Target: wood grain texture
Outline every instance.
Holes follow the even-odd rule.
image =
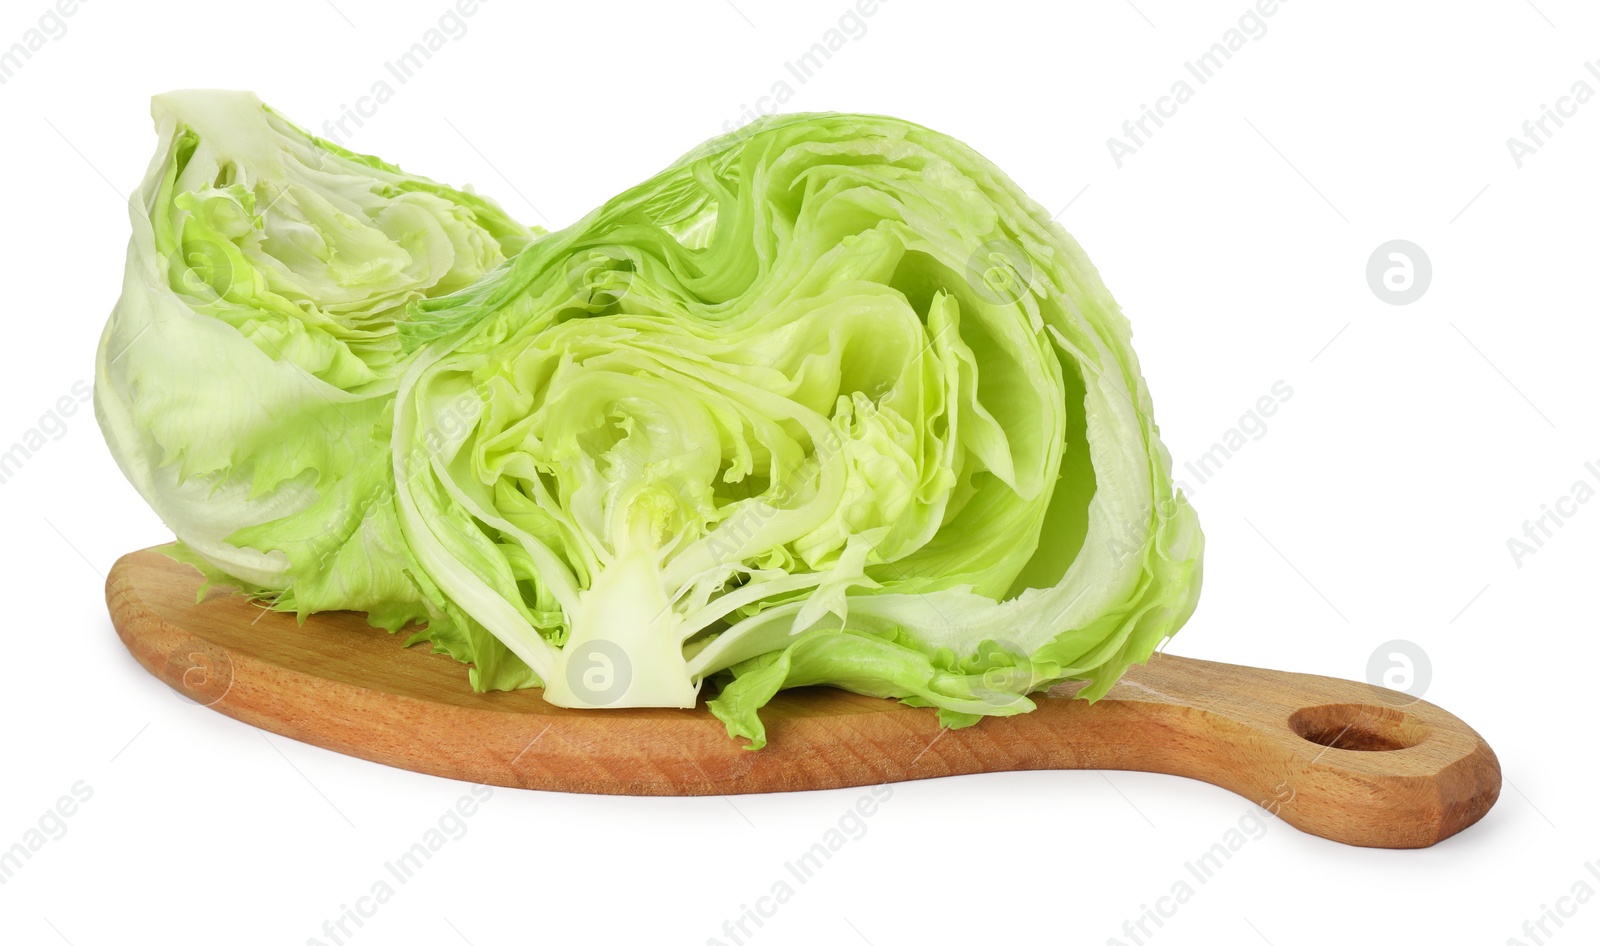
[[[107,603],[120,638],[143,666],[182,694],[241,721],[301,741],[376,762],[451,778],[533,789],[607,794],[698,795],[821,789],[982,772],[1042,769],[1121,769],[1165,773],[1203,780],[1237,793],[1305,832],[1355,845],[1394,848],[1427,847],[1477,822],[1499,797],[1500,769],[1493,751],[1469,726],[1436,706],[1367,684],[1161,655],[1130,671],[1108,696],[1093,705],[1071,698],[1071,685],[1036,695],[1038,710],[960,730],[940,730],[934,712],[826,688],[785,691],[763,711],[771,744],[756,753],[742,748],[705,709],[568,710],[546,704],[538,691],[473,694],[460,664],[367,626],[356,613],[320,614],[302,624],[220,590],[196,604],[199,574],[152,549],[124,555],[107,578]]]

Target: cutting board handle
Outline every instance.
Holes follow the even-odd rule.
[[[1354,845],[1422,848],[1452,835],[1480,819],[1497,800],[1502,780],[1498,759],[1482,737],[1460,719],[1437,706],[1396,691],[1352,681],[1157,655],[1146,666],[1134,668],[1089,713],[1073,709],[1071,725],[1059,730],[1075,746],[1073,761],[1091,767],[1160,771],[1204,780],[1236,792],[1301,830]],[[1068,697],[1074,689],[1063,686],[1051,694]]]

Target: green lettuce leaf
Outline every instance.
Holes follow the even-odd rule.
[[[709,143],[458,293],[417,300],[396,329],[411,360],[400,381],[391,441],[399,527],[410,555],[443,596],[523,661],[561,706],[693,706],[708,678],[721,687],[712,707],[735,734],[763,742],[758,709],[783,687],[823,684],[938,708],[948,725],[1028,710],[1027,693],[1068,678],[1089,681],[1082,694],[1093,699],[1184,624],[1198,600],[1202,539],[1194,512],[1174,488],[1126,321],[1078,244],[985,158],[951,138],[894,118],[822,114],[765,119]]]
[[[390,449],[395,391],[412,358],[402,348],[396,326],[409,304],[469,287],[537,237],[483,197],[441,185],[308,135],[247,93],[188,91],[158,96],[152,106],[161,144],[130,207],[133,228],[123,292],[103,335],[97,363],[96,410],[108,443],[124,473],[207,572],[301,614],[328,609],[366,610],[374,624],[393,630],[414,621],[432,621],[422,635],[492,677],[485,685],[512,686],[529,681],[528,671],[438,592],[409,556],[395,509]]]

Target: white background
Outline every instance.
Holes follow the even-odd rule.
[[[860,110],[901,115],[964,139],[999,164],[1082,241],[1130,317],[1165,439],[1183,472],[1280,379],[1294,395],[1193,497],[1208,537],[1204,599],[1168,652],[1359,679],[1384,641],[1411,641],[1432,663],[1427,698],[1467,719],[1496,747],[1508,780],[1500,803],[1478,826],[1428,851],[1351,849],[1272,823],[1155,933],[1154,943],[1504,943],[1582,880],[1600,890],[1591,740],[1599,502],[1578,506],[1549,543],[1516,561],[1506,543],[1600,462],[1595,417],[1598,100],[1585,105],[1518,169],[1505,142],[1568,90],[1600,52],[1600,12],[1575,0],[1285,4],[1206,85],[1182,68],[1238,22],[1247,0],[939,3],[885,0],[843,48],[803,85],[784,69],[850,10],[845,0],[548,4],[492,0],[347,143],[443,181],[474,184],[523,220],[556,228],[656,170],[789,80],[788,110]],[[2,486],[6,655],[1,672],[0,848],[17,841],[76,782],[93,795],[0,891],[0,940],[22,943],[305,943],[363,894],[470,786],[357,761],[260,732],[177,699],[125,654],[104,613],[102,577],[120,554],[169,537],[115,468],[86,407]],[[3,178],[0,450],[22,439],[91,369],[98,334],[117,294],[128,227],[124,204],[154,149],[147,97],[176,86],[246,87],[313,130],[355,103],[448,9],[447,0],[85,3],[0,90]],[[1247,801],[1202,783],[1138,773],[1037,772],[900,784],[855,839],[748,941],[757,943],[1106,942],[1187,874],[1183,868],[1251,810]],[[593,798],[501,790],[348,943],[704,943],[759,896],[867,791],[691,799]],[[1401,237],[1431,257],[1433,284],[1418,302],[1386,305],[1364,275],[1374,248]],[[1105,141],[1183,77],[1195,96],[1119,169]],[[0,49],[37,23],[47,0],[8,0],[0,14]],[[1548,942],[1595,942],[1600,906],[1584,904]]]

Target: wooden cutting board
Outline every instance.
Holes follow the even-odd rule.
[[[569,710],[548,705],[537,690],[483,694],[471,692],[462,665],[372,628],[357,613],[320,613],[303,624],[221,590],[197,604],[197,571],[148,548],[122,557],[107,578],[107,601],[117,633],[142,666],[190,699],[259,728],[357,757],[443,777],[530,789],[609,794],[702,795],[821,789],[973,773],[1037,769],[1119,769],[1165,773],[1203,780],[1235,792],[1304,831],[1348,844],[1390,848],[1427,847],[1477,822],[1497,800],[1502,779],[1496,755],[1477,733],[1445,710],[1394,691],[1355,682],[1161,655],[1132,670],[1095,705],[1071,698],[1072,684],[1036,696],[1036,711],[959,730],[940,730],[934,712],[827,688],[785,690],[762,713],[771,742],[763,751],[747,751],[704,709]]]

